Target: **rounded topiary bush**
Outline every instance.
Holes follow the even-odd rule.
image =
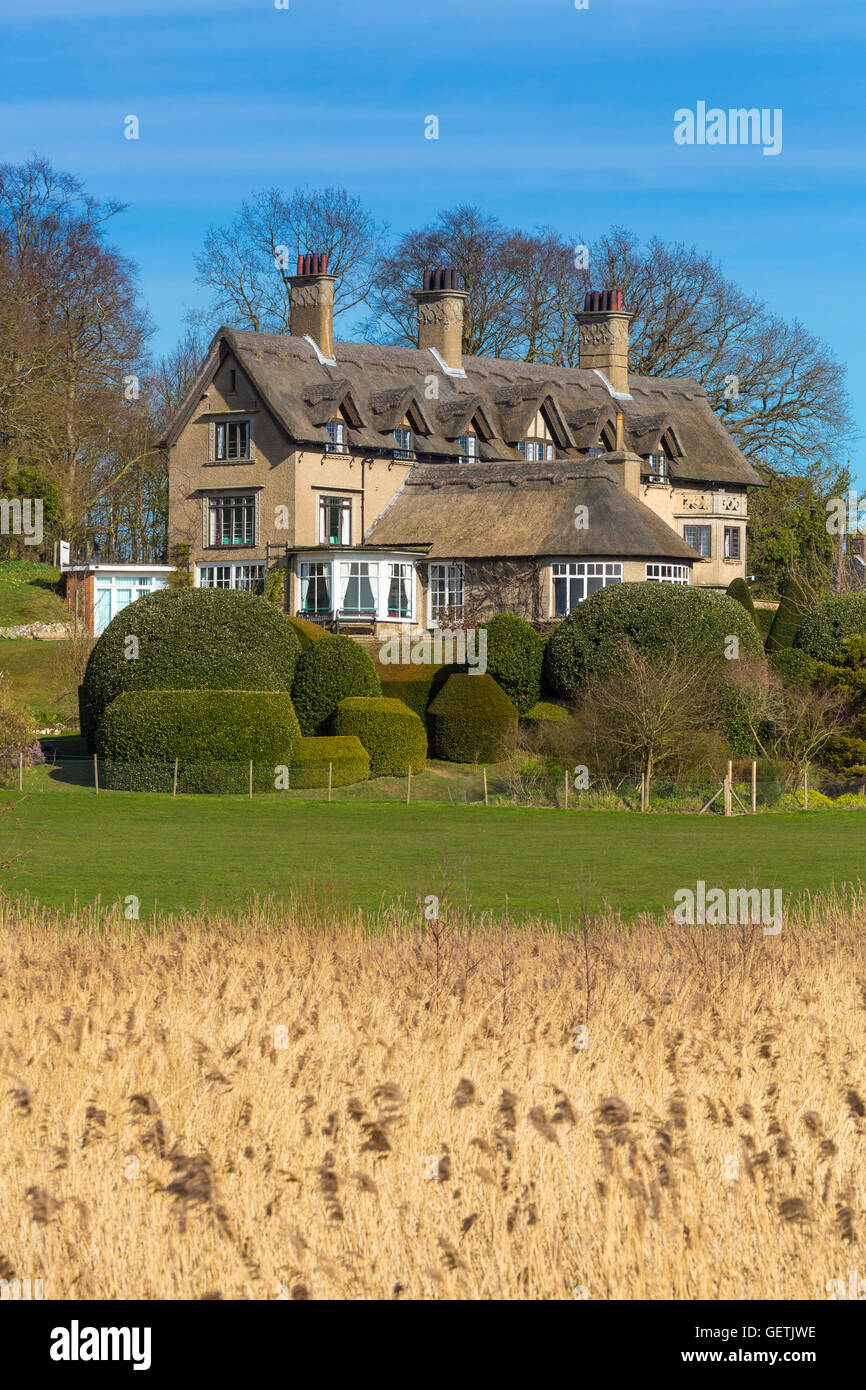
[[[481,629],[487,633],[487,648],[486,655],[487,671],[510,698],[520,714],[524,714],[540,700],[545,640],[527,621],[512,613],[493,616]]]
[[[866,593],[828,594],[806,613],[794,639],[794,646],[816,660],[834,664],[841,664],[845,658],[844,640],[849,637],[866,633]]]
[[[792,577],[787,584],[767,634],[765,645],[768,654],[790,648],[802,623],[808,607],[807,599],[796,577]]]
[[[178,763],[178,791],[241,792],[249,789],[249,762],[253,763],[253,789],[274,790],[278,768],[289,767],[301,737],[290,695],[286,692],[206,690],[140,690],[124,692],[105,709],[96,732],[96,751],[103,760],[103,784],[125,790],[172,790],[175,758]]]
[[[755,621],[755,608],[751,593],[745,580],[737,576],[729,585],[726,591],[728,597],[734,599],[742,605]]]
[[[262,597],[241,591],[167,588],[137,600],[118,614],[101,635],[89,657],[80,700],[82,731],[92,752],[96,730],[105,709],[122,693],[132,690],[291,690],[300,648],[296,635],[280,613]]]
[[[301,651],[306,650],[314,643],[327,637],[328,633],[321,625],[299,616],[286,615],[286,620],[293,630],[298,638]]]
[[[364,649],[350,637],[338,634],[314,643],[300,655],[292,692],[302,732],[306,737],[324,731],[340,702],[346,698],[356,696],[377,696],[381,694],[381,686],[373,662]]]
[[[392,774],[405,775],[408,771],[423,772],[426,766],[427,736],[422,719],[401,700],[383,697],[350,697],[341,701],[333,717],[332,723],[335,734],[345,736],[355,735],[369,754],[371,776]]]
[[[329,767],[332,788],[347,785],[367,779],[370,775],[370,757],[358,738],[351,736],[326,736],[322,737],[302,737],[295,749],[290,772],[290,785],[292,789],[323,788],[329,786]]]
[[[712,591],[660,583],[622,583],[596,591],[575,608],[551,635],[546,646],[544,675],[553,692],[562,697],[574,698],[591,677],[605,679],[617,675],[624,641],[628,638],[637,650],[664,652],[675,646],[685,658],[723,664],[729,637],[738,637],[740,655],[760,655],[763,650],[759,632],[739,602]]]
[[[429,706],[428,715],[435,757],[446,760],[460,762],[496,762],[504,756],[508,739],[518,725],[518,713],[514,704],[490,675],[456,674],[451,676]]]

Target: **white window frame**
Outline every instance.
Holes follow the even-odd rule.
[[[348,452],[346,437],[346,427],[345,422],[339,419],[327,422],[326,428],[329,438],[326,448],[326,452],[334,454],[344,454]]]
[[[415,457],[414,440],[414,432],[411,426],[398,426],[393,431],[395,443],[394,456],[395,460],[410,460]]]
[[[724,559],[729,560],[739,561],[744,558],[742,552],[743,550],[741,534],[742,527],[735,525],[725,525],[723,531],[723,555]],[[731,544],[733,533],[736,533],[737,539],[737,554],[734,554]]]
[[[382,605],[385,610],[385,615],[388,621],[414,621],[415,598],[414,567],[411,562],[401,561],[386,561],[386,580],[382,597]],[[391,614],[390,609],[390,598],[391,586],[395,580],[399,583],[408,583],[408,612],[404,614]]]
[[[197,566],[197,587],[202,588],[217,588],[255,592],[256,586],[264,583],[264,562],[234,562],[220,564],[216,563]]]
[[[690,573],[689,566],[662,562],[647,562],[645,577],[647,581],[665,582],[680,585],[688,585],[690,581]]]
[[[556,561],[551,563],[550,582],[549,609],[551,618],[566,617],[574,608],[572,601],[572,581],[576,584],[582,580],[583,592],[577,599],[577,603],[583,602],[592,592],[623,582],[622,572],[623,566],[621,561],[601,559],[590,561]],[[555,581],[558,579],[566,581],[566,594],[567,606],[564,612],[557,612],[555,601]],[[595,584],[591,590],[588,586],[588,581],[602,579],[602,584]]]
[[[687,537],[687,530],[705,530],[708,534],[709,545],[706,553],[702,551],[696,546],[692,546],[702,558],[708,559],[712,558],[713,550],[713,541],[712,526],[706,523],[688,522],[683,522],[683,538],[689,546],[691,543]]]
[[[459,443],[461,450],[460,460],[461,464],[470,464],[478,461],[479,456],[478,447],[479,442],[478,437],[475,433],[468,433],[459,437]]]
[[[553,461],[555,457],[555,447],[552,442],[538,438],[528,438],[518,442],[518,451],[527,462],[540,462]]]
[[[303,616],[307,613],[328,614],[333,612],[334,581],[333,562],[329,560],[317,560],[301,561],[298,568],[299,590],[298,612]],[[328,599],[328,608],[304,608],[311,582],[315,582],[317,595],[319,583],[327,583]]]
[[[463,562],[431,562],[428,569],[428,626],[433,629],[440,626],[436,610],[447,609],[449,614],[461,618],[465,611],[465,568]],[[434,603],[435,594],[445,594],[447,601],[443,603]]]
[[[212,422],[210,430],[210,461],[218,463],[238,463],[251,461],[253,456],[253,433],[252,420],[247,418],[232,418]],[[246,431],[246,452],[233,455],[229,455],[229,430],[236,427],[243,427]],[[224,452],[222,456],[218,453],[220,432],[224,432]]]
[[[668,461],[667,457],[663,451],[659,451],[648,456],[647,463],[648,463],[649,483],[665,484],[669,482]]]
[[[379,583],[380,577],[380,564],[379,560],[342,559],[338,562],[339,568],[339,585],[338,589],[339,603],[334,610],[349,616],[365,616],[371,612],[378,622],[380,605]],[[372,609],[357,607],[349,610],[346,605],[346,595],[351,580],[358,580],[359,588],[362,581],[370,583],[373,595]]]

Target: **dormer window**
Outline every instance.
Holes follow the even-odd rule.
[[[590,446],[587,451],[589,457],[594,458],[601,457],[605,451],[601,446]]]
[[[478,440],[476,434],[469,434],[458,437],[461,451],[460,460],[461,464],[469,464],[478,460]]]
[[[668,461],[665,453],[654,453],[649,455],[647,460],[649,476],[649,482],[654,483],[666,483],[668,480]]]
[[[394,437],[396,446],[394,450],[394,457],[397,459],[413,459],[413,433],[410,427],[399,427],[394,430]]]
[[[528,462],[553,460],[555,451],[553,443],[537,438],[530,438],[519,442],[517,446],[520,454]]]
[[[334,420],[327,423],[326,427],[329,438],[326,448],[327,453],[346,453],[346,426],[342,420]]]

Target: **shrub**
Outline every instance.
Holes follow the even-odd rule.
[[[527,621],[515,615],[506,613],[492,617],[483,627],[487,634],[487,671],[512,701],[520,714],[525,713],[540,700],[545,641]]]
[[[727,596],[740,603],[755,622],[755,608],[751,593],[745,580],[737,576],[729,585],[726,591]]]
[[[551,722],[556,723],[566,722],[569,717],[568,711],[560,705],[547,701],[539,701],[521,716],[521,723],[530,726]]]
[[[30,713],[20,706],[16,698],[8,675],[0,671],[0,780],[7,780],[16,774],[21,758],[25,767],[44,761],[36,732],[36,725]]]
[[[711,591],[658,583],[624,583],[596,591],[563,620],[547,642],[544,670],[548,684],[557,695],[573,699],[592,677],[606,678],[616,676],[626,638],[638,651],[663,652],[675,646],[687,657],[723,666],[727,638],[732,635],[739,637],[741,655],[762,653],[762,646],[756,627],[738,601]]]
[[[345,736],[355,735],[369,754],[371,775],[406,774],[410,768],[414,772],[423,772],[426,766],[427,738],[423,720],[400,700],[383,697],[350,697],[341,701],[333,718],[334,734]]]
[[[782,648],[769,654],[769,663],[772,669],[785,680],[793,683],[812,684],[817,680],[821,672],[820,664],[799,648]]]
[[[178,788],[187,791],[242,791],[248,788],[249,762],[254,763],[254,788],[274,790],[277,767],[290,765],[301,734],[290,696],[286,692],[203,690],[133,691],[122,693],[104,712],[96,733],[96,750],[105,761],[104,784],[134,790],[170,790],[174,760],[178,760]]]
[[[285,606],[286,592],[286,570],[280,566],[274,566],[267,574],[264,589],[264,598],[282,612]]]
[[[362,647],[350,637],[339,634],[314,643],[300,656],[292,692],[302,732],[308,736],[324,730],[342,700],[350,696],[381,696],[380,683],[372,661]]]
[[[301,651],[308,650],[313,643],[325,638],[329,635],[321,625],[300,617],[286,616],[286,620],[292,628],[298,638]]]
[[[780,650],[791,647],[806,611],[808,602],[800,585],[796,578],[792,577],[787,584],[767,635],[765,646],[768,654]]]
[[[776,614],[776,609],[772,608],[761,607],[755,609],[753,616],[757,628],[765,642],[771,628]]]
[[[240,591],[166,588],[135,601],[115,617],[94,645],[85,673],[81,703],[82,731],[92,752],[96,730],[105,709],[122,693],[132,690],[261,690],[290,691],[299,654],[298,639],[285,620],[264,598]],[[127,637],[137,637],[137,657],[128,656]]]
[[[866,592],[826,596],[807,612],[796,634],[795,645],[814,659],[832,664],[842,664],[845,658],[844,638],[866,633]]]
[[[518,715],[514,704],[490,675],[455,674],[451,676],[431,703],[428,713],[435,756],[454,762],[495,762],[503,757],[507,740],[517,727]]]
[[[423,719],[432,700],[451,675],[463,669],[453,664],[439,666],[435,665],[417,667],[401,665],[386,668],[389,674],[382,677],[382,693],[389,697],[401,700]],[[390,679],[390,672],[411,672],[411,675],[401,675],[394,679]]]
[[[358,738],[351,736],[325,737],[302,737],[295,749],[290,772],[290,787],[295,788],[320,788],[328,786],[329,764],[331,769],[331,786],[337,787],[362,781],[370,776],[370,757]]]

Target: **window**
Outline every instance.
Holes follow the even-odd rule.
[[[664,453],[655,453],[649,455],[647,461],[648,465],[649,479],[650,483],[663,483],[668,480],[667,463],[667,459]]]
[[[538,439],[528,439],[519,442],[517,447],[522,457],[528,461],[545,461],[554,459],[554,447],[553,443]]]
[[[352,504],[350,498],[331,496],[321,496],[319,502],[319,542],[324,544],[339,545],[351,545],[351,512]]]
[[[394,438],[396,443],[396,447],[393,454],[395,458],[411,459],[413,456],[413,438],[412,429],[405,427],[401,427],[394,430]]]
[[[235,459],[250,459],[250,426],[248,421],[234,421],[232,422],[217,422],[214,426],[214,449],[213,458],[217,461],[229,461]]]
[[[684,541],[704,557],[711,557],[711,528],[707,525],[699,525],[685,524],[683,530]]]
[[[199,587],[244,590],[261,593],[264,586],[264,566],[261,562],[250,564],[235,564],[199,566]]]
[[[724,527],[724,548],[723,553],[725,559],[732,559],[736,560],[740,559],[740,527]]]
[[[378,564],[369,562],[349,561],[340,563],[341,583],[341,611],[347,615],[376,614],[378,606]]]
[[[255,494],[232,494],[223,496],[211,497],[209,501],[209,546],[238,546],[254,544],[255,522]]]
[[[409,563],[390,563],[388,567],[389,571],[389,583],[387,613],[389,618],[412,619],[413,566]]]
[[[300,585],[300,612],[306,615],[316,615],[331,614],[331,565],[327,562],[302,562],[299,569]]]
[[[430,619],[431,625],[440,625],[441,619],[446,619],[448,624],[461,619],[464,611],[464,570],[462,564],[446,564],[431,564],[429,568],[429,587]]]
[[[590,458],[596,458],[602,456],[605,451],[601,446],[590,446],[587,452]]]
[[[471,463],[478,460],[478,441],[477,436],[473,434],[459,436],[459,441],[461,452],[460,462],[464,464]]]
[[[601,588],[622,582],[622,563],[598,561],[558,563],[552,564],[553,596],[552,616],[557,617],[566,615],[591,593]]]
[[[689,585],[689,571],[688,566],[662,563],[646,563],[646,581],[657,581],[683,585]]]
[[[329,421],[326,427],[329,437],[329,441],[326,446],[326,452],[333,453],[342,453],[346,452],[345,424],[339,420]]]

